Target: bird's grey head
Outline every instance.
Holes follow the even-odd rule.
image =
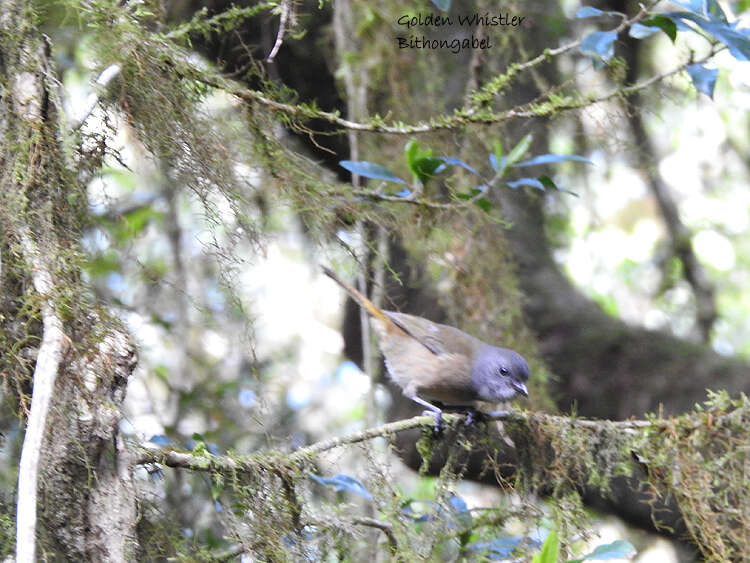
[[[472,367],[471,381],[479,400],[493,402],[510,400],[518,394],[529,396],[526,384],[529,377],[529,366],[523,357],[515,351],[509,349],[487,346],[478,354]]]

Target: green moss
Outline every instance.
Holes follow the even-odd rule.
[[[7,507],[1,507],[6,510],[0,510],[0,557],[7,557],[12,556],[15,552],[15,522],[13,516],[13,511]]]

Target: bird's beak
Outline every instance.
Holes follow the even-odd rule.
[[[513,382],[512,385],[515,390],[520,394],[526,397],[528,397],[528,390],[525,384],[521,382]]]

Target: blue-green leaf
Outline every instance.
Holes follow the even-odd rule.
[[[459,166],[476,175],[479,175],[475,169],[459,159],[455,158],[445,157],[439,157],[447,166]],[[436,173],[442,172],[445,168],[439,167],[436,171]]]
[[[591,553],[580,559],[569,561],[569,563],[580,563],[584,561],[620,559],[630,559],[636,554],[636,550],[634,546],[628,542],[623,540],[618,540],[609,544],[597,546]]]
[[[454,518],[457,525],[462,528],[470,528],[472,521],[472,517],[471,512],[463,498],[457,495],[453,495],[448,499],[448,503],[455,512]]]
[[[623,13],[616,11],[605,11],[595,8],[591,6],[583,6],[578,10],[576,14],[576,18],[585,18],[606,15],[619,16],[624,17]]]
[[[452,508],[459,512],[468,512],[469,510],[467,505],[464,499],[457,495],[452,495],[448,501]]]
[[[567,161],[575,161],[584,162],[589,164],[593,164],[593,162],[586,158],[578,155],[569,155],[547,154],[537,156],[525,161],[515,164],[514,167],[521,167],[553,163]]]
[[[432,0],[433,4],[439,9],[444,11],[448,11],[450,8],[451,4],[451,0]]]
[[[585,37],[579,48],[582,53],[595,56],[606,62],[614,56],[614,42],[617,38],[617,33],[613,31],[607,32],[594,32]]]
[[[384,167],[378,164],[366,161],[339,161],[339,165],[353,173],[368,178],[379,179],[404,184],[408,183]]]
[[[154,435],[146,441],[156,444],[160,446],[169,446],[173,441],[163,434],[157,434],[159,435]]]
[[[527,186],[535,188],[544,191],[545,187],[542,182],[535,178],[525,177],[526,178],[521,178],[515,181],[507,182],[505,184],[512,188],[515,189],[522,186]]]
[[[686,20],[694,23],[704,31],[718,41],[727,46],[730,53],[735,58],[740,61],[746,61],[750,60],[750,38],[746,37],[742,32],[734,29],[729,25],[705,18],[690,12],[673,12],[662,14],[677,24],[690,29],[689,26],[684,26]]]
[[[684,8],[697,15],[702,16],[713,22],[721,24],[728,24],[728,21],[724,12],[716,0],[692,0],[688,1],[672,0],[672,2]]]
[[[696,89],[713,99],[714,90],[718,74],[718,69],[710,69],[698,64],[687,65],[686,69]]]
[[[496,538],[489,541],[485,541],[475,542],[467,546],[467,550],[484,555],[492,560],[499,559],[507,559],[524,539],[523,535],[518,537],[504,538]]]
[[[634,23],[630,28],[629,32],[629,36],[637,39],[641,39],[646,38],[660,31],[660,28],[657,26],[648,26],[638,23]]]
[[[499,172],[503,170],[507,167],[507,158],[503,156],[498,158],[495,153],[490,153],[489,158],[490,164],[495,172]]]
[[[324,477],[309,473],[308,476],[315,481],[323,485],[330,486],[337,492],[346,491],[356,494],[367,499],[372,499],[371,495],[363,485],[356,478],[343,474],[339,474],[333,477]]]
[[[703,11],[705,16],[712,21],[726,25],[729,23],[723,10],[716,0],[705,0],[701,2]]]

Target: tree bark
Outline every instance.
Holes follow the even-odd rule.
[[[0,80],[3,86],[0,107],[0,238],[12,261],[5,261],[0,279],[4,315],[0,316],[4,348],[0,356],[19,358],[10,347],[25,338],[24,357],[35,358],[33,389],[20,467],[18,508],[17,561],[32,562],[38,557],[74,561],[123,561],[133,559],[137,547],[135,539],[136,509],[131,460],[119,434],[120,409],[128,379],[135,366],[135,355],[127,334],[116,322],[97,310],[81,281],[80,268],[83,260],[78,250],[82,219],[86,212],[86,188],[77,184],[62,147],[55,78],[47,45],[37,25],[33,8],[21,0],[0,0]],[[20,389],[31,370],[14,364],[12,373]],[[38,307],[41,324],[25,311]],[[35,351],[29,333],[42,343]]]
[[[591,417],[621,419],[663,409],[665,415],[684,412],[706,399],[706,389],[726,389],[732,395],[750,391],[750,366],[742,360],[717,354],[708,345],[691,343],[662,332],[631,326],[603,312],[600,307],[581,293],[560,270],[552,258],[544,231],[544,220],[539,197],[507,191],[499,193],[503,216],[514,224],[507,234],[518,268],[519,283],[526,297],[524,310],[526,321],[537,336],[543,356],[557,378],[552,384],[552,392],[563,410],[575,405],[579,415]]]

